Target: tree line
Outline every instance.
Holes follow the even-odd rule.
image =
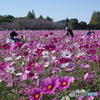
[[[66,27],[70,27],[72,29],[77,30],[82,29],[80,30],[93,29],[100,29],[100,12],[98,11],[93,12],[93,13],[90,20],[89,24],[88,24],[84,21],[78,22],[78,19],[74,18],[70,19],[66,18],[63,23],[55,22],[54,23],[52,18],[48,16],[45,18],[44,19],[42,15],[40,15],[37,19],[34,12],[34,10],[31,11],[33,12],[29,11],[28,14],[24,17],[18,17],[18,18],[11,15],[0,15],[0,27],[2,27],[6,29],[26,29],[41,30],[41,29],[48,30],[63,29]]]

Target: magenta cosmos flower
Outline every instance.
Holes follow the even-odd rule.
[[[49,44],[45,46],[45,49],[51,51],[56,49],[56,46],[52,44]]]
[[[34,68],[34,66],[36,62],[34,61],[33,61],[29,63],[27,67],[28,72],[29,71],[32,71]]]
[[[67,88],[69,88],[71,83],[74,82],[74,77],[65,76],[65,77],[60,78],[59,81],[60,82],[59,89],[63,90]]]
[[[33,89],[32,89],[29,94],[29,99],[32,100],[40,100],[42,97],[42,93],[41,89],[37,88]]]
[[[9,65],[5,62],[1,62],[0,65],[0,70],[6,70],[4,69],[8,68]]]
[[[60,63],[64,63],[71,62],[73,60],[69,58],[62,58],[60,59],[59,60]]]
[[[43,92],[49,94],[55,93],[55,89],[58,87],[59,83],[58,79],[55,77],[49,78],[51,77],[48,77],[44,79],[43,82],[42,84],[41,82],[41,87],[43,88]]]
[[[87,72],[84,76],[84,80],[88,82],[89,85],[93,85],[93,76],[88,73]]]

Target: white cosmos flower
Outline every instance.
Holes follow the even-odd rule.
[[[56,62],[57,60],[56,56],[54,56],[51,58],[51,62]]]
[[[62,51],[62,52],[61,56],[64,57],[70,58],[72,54],[71,53],[70,51],[66,50],[67,51]]]
[[[7,73],[14,73],[15,69],[12,67],[8,67],[6,70]]]
[[[3,60],[8,61],[13,60],[13,58],[11,57],[7,57]]]
[[[43,58],[48,58],[49,56],[49,52],[47,51],[43,51],[42,54],[43,54]]]
[[[76,55],[76,57],[79,57],[85,54],[84,52],[78,52]]]
[[[61,68],[66,68],[68,65],[68,63],[63,63],[62,65],[61,63]]]
[[[69,96],[65,96],[60,99],[62,100],[70,100],[70,97]]]
[[[14,75],[18,76],[22,75],[22,73],[17,73]]]
[[[21,58],[21,56],[18,56],[14,59],[17,60]]]
[[[44,67],[48,67],[49,65],[49,61],[47,61],[46,63],[45,61]]]
[[[77,47],[81,46],[77,43],[72,44],[76,47]]]
[[[22,62],[21,66],[26,65],[24,64],[26,63]]]

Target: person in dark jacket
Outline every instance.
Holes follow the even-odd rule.
[[[16,43],[17,42],[21,40],[18,38],[16,38],[14,37],[18,35],[19,34],[14,31],[13,31],[11,32],[10,33],[10,40]]]
[[[87,35],[91,35],[94,31],[93,32],[89,29],[87,33]]]
[[[68,27],[65,28],[67,31],[66,35],[69,36],[74,37],[73,31]]]

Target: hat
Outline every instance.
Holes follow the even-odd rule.
[[[18,34],[14,31],[13,30],[10,34],[10,36],[17,36]]]
[[[67,30],[68,28],[69,27],[64,28]]]

